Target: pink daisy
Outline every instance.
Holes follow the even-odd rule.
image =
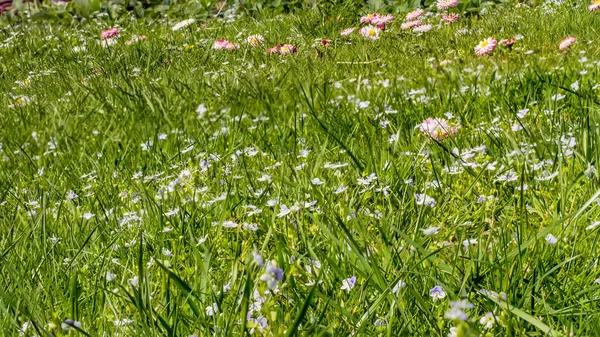
[[[432,25],[428,24],[424,25],[421,25],[414,28],[413,27],[413,32],[422,33],[430,31],[433,28]]]
[[[379,26],[384,25],[393,21],[394,17],[390,14],[386,14],[388,15],[378,15],[374,17],[371,21],[371,24]]]
[[[406,21],[412,21],[418,18],[422,15],[424,14],[424,10],[420,8],[408,13],[407,14],[405,20]]]
[[[238,48],[238,45],[234,43],[232,43],[226,40],[219,40],[215,41],[212,47],[213,49],[218,50],[224,50],[222,49],[229,50],[234,50]]]
[[[506,47],[510,47],[514,44],[516,40],[515,37],[511,37],[510,39],[506,40],[504,40],[504,39],[500,41],[501,44]]]
[[[577,41],[575,37],[566,37],[560,42],[559,46],[559,50],[563,50],[568,48]]]
[[[497,42],[493,37],[489,37],[489,38],[482,40],[474,49],[476,54],[481,56],[490,54],[495,50],[497,43]]]
[[[452,14],[446,14],[442,15],[442,21],[446,23],[453,23],[459,20],[460,16],[461,15],[454,13],[450,13]]]
[[[289,44],[285,44],[281,46],[279,52],[280,54],[284,55],[297,52],[297,48],[293,45]]]
[[[440,10],[444,10],[455,7],[458,5],[458,0],[438,0],[436,3],[437,8]]]
[[[360,34],[366,38],[371,40],[375,40],[379,39],[379,36],[381,32],[381,29],[375,26],[369,25],[368,26],[362,27],[359,31]]]
[[[379,14],[375,13],[370,13],[372,14],[368,14],[362,17],[361,16],[360,23],[371,23],[372,20],[377,16],[379,16]]]
[[[588,6],[589,11],[593,12],[600,9],[600,0],[594,0],[591,5]]]
[[[449,125],[448,121],[442,118],[428,118],[419,125],[420,131],[424,134],[438,141],[439,141],[448,136],[453,135],[457,133],[457,128]]]
[[[119,35],[119,32],[117,28],[115,27],[114,27],[107,30],[102,31],[101,36],[102,39],[109,39],[120,36]]]
[[[280,54],[280,49],[282,48],[278,45],[268,48],[265,52],[265,54],[269,55],[272,54]]]
[[[277,54],[284,55],[297,52],[297,48],[293,45],[289,44],[285,44],[283,45],[277,45],[271,48],[268,48],[265,54]]]
[[[409,29],[420,26],[421,25],[421,21],[419,20],[415,20],[413,21],[408,21],[401,24],[401,29]]]
[[[347,29],[343,29],[340,33],[341,36],[347,36],[351,34],[355,31],[355,28],[345,28]]]

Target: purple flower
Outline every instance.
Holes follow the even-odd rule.
[[[354,288],[356,281],[356,276],[352,276],[352,277],[345,279],[342,282],[342,287],[339,289],[343,290],[347,290],[349,292]]]
[[[438,299],[442,299],[446,297],[446,293],[445,292],[441,286],[436,286],[429,291],[429,295],[432,297],[433,301],[437,301]]]
[[[261,280],[267,283],[267,284],[270,289],[274,289],[277,285],[277,283],[283,279],[284,273],[283,275],[283,270],[279,268],[275,265],[274,261],[268,263],[265,269],[265,273],[264,274],[260,276],[260,281]]]

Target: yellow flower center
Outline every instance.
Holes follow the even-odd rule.
[[[376,34],[375,30],[374,29],[370,29],[368,33],[370,37],[371,36],[375,36]]]
[[[251,44],[256,44],[258,42],[257,38],[252,38],[251,40]]]
[[[488,44],[488,42],[489,41],[485,40],[480,43],[480,47],[486,47]]]
[[[595,0],[594,2],[593,0],[593,5],[600,5],[600,0]]]
[[[22,101],[24,101],[22,97],[20,97],[16,100],[16,104],[18,104],[18,105],[22,103],[24,102]]]

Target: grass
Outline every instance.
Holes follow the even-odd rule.
[[[133,19],[126,13],[66,24],[55,21],[6,22],[0,32],[1,86],[0,111],[0,328],[3,336],[130,336],[237,336],[247,334],[270,336],[600,336],[598,237],[599,176],[594,168],[600,158],[597,36],[600,17],[582,5],[565,4],[532,7],[498,7],[481,16],[463,16],[457,24],[436,26],[440,18],[432,14],[423,20],[434,24],[434,30],[420,35],[399,29],[404,12],[375,41],[338,35],[343,28],[358,26],[358,18],[314,8],[298,13],[256,19],[246,16],[200,20],[176,32],[170,28],[183,18]],[[428,117],[445,118],[458,128],[456,134],[436,141],[422,133],[417,126]],[[522,35],[510,49],[499,45],[492,55],[479,57],[472,50],[479,41],[492,35],[499,40]],[[99,43],[100,31],[116,25],[121,32],[116,44],[106,48]],[[296,44],[299,52],[289,55],[264,55],[265,48],[284,43]],[[240,43],[238,51],[212,50],[216,38]],[[251,34],[263,34],[266,45],[254,49],[243,41]],[[577,42],[563,53],[557,46],[565,36],[576,36]],[[415,194],[425,194],[435,200],[433,207],[419,204]],[[439,285],[447,296],[434,301],[429,291]],[[333,39],[333,45],[312,47],[317,39]],[[147,40],[127,45],[132,35],[147,35]],[[469,317],[462,322],[451,315],[462,312]],[[472,308],[454,303],[457,299],[471,302]],[[489,328],[479,322],[487,313]]]

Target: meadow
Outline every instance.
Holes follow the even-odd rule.
[[[27,9],[0,17],[0,336],[14,336],[600,336],[600,274],[597,243],[600,235],[600,177],[595,167],[600,159],[599,58],[600,4],[578,1],[485,5],[475,11],[452,0],[442,0],[424,7],[417,4],[379,7],[380,15],[367,5],[313,5],[294,10],[253,12],[234,2],[206,15],[178,13],[139,17],[139,11],[113,6],[89,13]]]

